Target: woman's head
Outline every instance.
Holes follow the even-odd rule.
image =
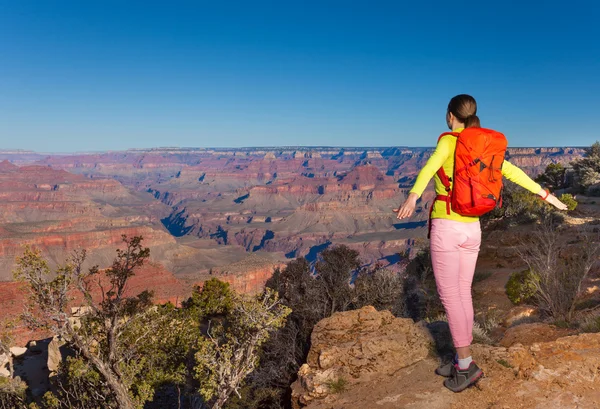
[[[477,105],[475,100],[472,96],[465,94],[460,94],[451,99],[448,105],[446,117],[447,124],[450,129],[457,125],[464,125],[464,128],[475,127],[481,127],[480,121],[476,114],[477,112]]]

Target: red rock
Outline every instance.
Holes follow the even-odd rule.
[[[230,288],[239,293],[246,294],[255,294],[261,292],[264,288],[266,283],[272,276],[276,268],[283,268],[286,264],[270,260],[272,259],[262,257],[252,253],[251,255],[240,261],[221,267],[212,269],[210,278],[194,283],[201,288],[204,282],[211,278],[216,278],[230,284]]]
[[[190,295],[190,290],[161,265],[154,263],[150,263],[138,269],[130,280],[127,287],[126,296],[134,296],[146,290],[154,292],[154,302],[160,304],[170,302],[177,306]],[[14,345],[25,345],[28,340],[45,338],[52,335],[44,331],[30,331],[19,319],[24,310],[27,297],[26,284],[14,282],[0,282],[0,308],[3,320],[14,320],[18,322],[17,328],[13,332],[15,340]],[[82,297],[80,292],[74,290],[73,295],[74,299],[67,310],[81,305]],[[98,286],[92,285],[93,300],[98,303],[101,299],[101,293]],[[106,288],[106,279],[104,279],[105,284]]]
[[[565,336],[572,335],[577,332],[573,330],[557,328],[556,326],[540,323],[532,323],[530,324],[522,324],[509,328],[505,333],[500,343],[503,347],[509,347],[518,343],[525,345],[530,345],[536,343],[554,341]]]

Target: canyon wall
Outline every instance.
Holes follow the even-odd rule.
[[[220,246],[233,246],[245,252],[278,252],[289,258],[301,256],[314,257],[318,251],[332,244],[347,244],[360,251],[366,262],[393,263],[398,253],[410,246],[410,239],[425,239],[427,214],[433,195],[430,188],[419,203],[416,215],[411,220],[400,222],[394,218],[391,210],[401,203],[417,174],[432,152],[431,148],[390,147],[386,148],[366,147],[274,147],[270,148],[193,149],[175,148],[142,149],[95,154],[53,155],[34,161],[39,164],[83,175],[93,182],[101,183],[103,190],[117,189],[115,182],[154,199],[151,203],[163,205],[166,212],[159,219],[173,237],[212,240]],[[550,163],[567,163],[583,155],[583,148],[509,148],[507,158],[533,176],[539,174]],[[100,211],[91,205],[57,201],[73,187],[67,184],[54,191],[54,185],[45,184],[43,193],[41,183],[35,192],[30,192],[21,199],[35,201],[46,213],[91,215]],[[31,153],[20,158],[17,152],[13,159],[22,163]],[[224,257],[221,264],[232,262],[237,258]],[[19,205],[0,204],[12,208]],[[206,272],[206,265],[198,269]]]

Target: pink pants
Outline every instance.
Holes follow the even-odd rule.
[[[474,318],[471,290],[472,282],[481,241],[481,230],[479,221],[468,223],[445,219],[432,219],[430,242],[431,256],[438,293],[446,311],[449,325],[455,348],[469,346],[472,341],[472,333]]]

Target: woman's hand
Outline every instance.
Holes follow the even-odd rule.
[[[414,193],[410,193],[408,197],[404,203],[397,209],[393,209],[394,213],[397,213],[397,219],[401,219],[409,217],[414,213],[416,207],[416,203],[418,198],[418,195]]]
[[[541,190],[538,194],[541,198],[558,209],[561,210],[567,210],[567,205],[563,203],[557,198],[552,194],[549,193],[545,190]]]

